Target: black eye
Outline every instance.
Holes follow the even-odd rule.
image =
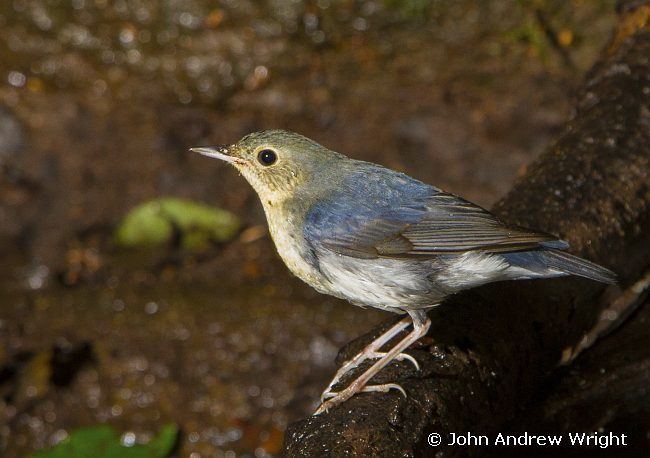
[[[272,150],[268,149],[264,149],[259,152],[257,158],[260,163],[265,166],[269,166],[273,164],[277,161],[277,157],[276,153]]]

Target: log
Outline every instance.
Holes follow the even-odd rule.
[[[645,276],[650,266],[650,1],[618,2],[619,23],[611,41],[588,74],[578,94],[574,113],[558,138],[492,210],[505,221],[553,233],[570,242],[572,252],[616,271],[621,284],[611,287],[578,278],[495,283],[452,297],[429,314],[433,324],[428,335],[410,352],[422,367],[418,373],[408,362],[394,362],[374,379],[378,383],[396,381],[409,393],[360,394],[327,413],[301,420],[288,427],[284,452],[286,456],[421,456],[425,455],[460,456],[485,453],[479,448],[445,446],[449,434],[467,432],[489,435],[540,425],[540,429],[558,432],[629,424],[633,410],[620,407],[622,396],[627,395],[625,405],[646,408],[632,441],[638,447],[647,446],[646,431],[650,430],[650,349],[648,306],[632,315],[614,335],[601,339],[567,368],[557,369],[563,355],[570,355],[589,331],[597,328],[602,311],[627,289]],[[625,382],[603,375],[591,355],[624,359]],[[392,319],[342,349],[336,361],[341,364],[397,319]],[[590,408],[599,413],[615,411],[618,423],[590,420]],[[429,433],[440,433],[444,443],[434,449],[426,443]],[[590,397],[580,392],[580,377],[587,377]],[[643,303],[643,290],[633,304]],[[577,405],[584,411],[578,415],[571,409]]]

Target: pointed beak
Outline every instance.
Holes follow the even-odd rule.
[[[190,148],[189,151],[193,152],[198,153],[205,156],[222,160],[233,164],[240,165],[244,165],[245,161],[237,157],[230,155],[229,146],[225,146],[205,147],[200,147]]]

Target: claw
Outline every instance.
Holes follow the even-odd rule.
[[[386,383],[388,384],[374,385],[368,385],[363,388],[360,392],[388,392],[392,389],[400,391],[403,396],[407,397],[405,390],[399,385],[395,383]]]
[[[339,369],[334,377],[321,395],[321,402],[322,402],[330,397],[331,390],[335,385],[339,383],[341,378],[351,370],[357,367],[366,359],[378,359],[383,357],[388,353],[384,352],[372,352],[365,357],[364,359],[358,360],[356,358],[345,362]],[[408,361],[412,363],[417,371],[421,370],[419,364],[415,358],[406,353],[400,353],[394,358],[399,361]]]
[[[325,400],[335,397],[338,393],[337,392],[327,391],[323,393],[322,394],[320,399],[322,404]]]
[[[415,358],[410,355],[406,353],[401,353],[394,358],[400,361],[405,360],[409,361],[414,365],[416,370],[420,372],[420,369],[419,364]],[[376,357],[380,357],[385,355],[387,353],[378,353]]]
[[[399,385],[395,383],[386,383],[388,384],[372,385],[367,385],[362,388],[359,392],[388,392],[393,389],[398,391],[405,397],[407,397],[405,390]],[[318,409],[314,413],[314,415],[319,415],[320,413],[327,412],[329,408],[329,404],[323,401],[336,397],[341,393],[337,392],[326,391],[321,397],[321,404]]]

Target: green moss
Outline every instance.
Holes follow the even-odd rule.
[[[146,444],[139,444],[128,446],[122,444],[120,437],[114,429],[107,425],[93,426],[76,430],[67,438],[49,450],[40,451],[33,454],[31,458],[86,458],[90,457],[97,458],[164,458],[169,456],[176,444],[178,433],[177,427],[171,423],[163,427],[157,436]]]
[[[161,198],[140,204],[129,212],[121,222],[115,234],[116,243],[120,246],[127,247],[149,247],[169,243],[176,234],[180,237],[182,247],[193,250],[199,250],[208,246],[210,242],[224,242],[232,239],[237,233],[241,225],[237,217],[231,213],[225,210],[186,200],[175,198]]]

